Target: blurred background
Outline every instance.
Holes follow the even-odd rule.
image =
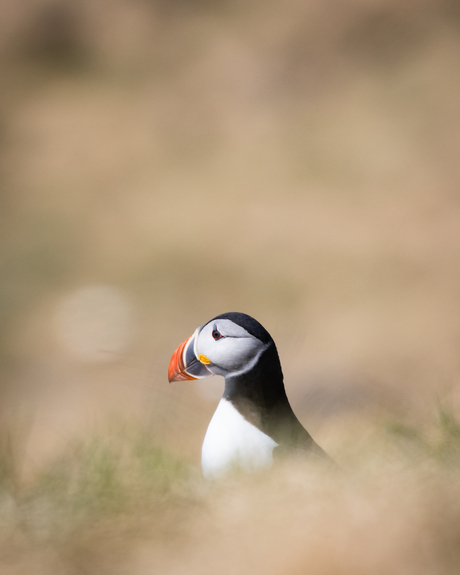
[[[436,394],[455,393],[459,373],[460,313],[460,96],[460,10],[453,2],[295,2],[115,1],[35,1],[3,2],[0,53],[2,69],[1,129],[1,416],[28,421],[27,454],[36,457],[90,422],[120,410],[156,420],[165,440],[186,440],[192,427],[201,435],[223,383],[167,385],[166,372],[171,352],[200,325],[223,311],[243,311],[259,319],[273,335],[281,355],[288,391],[301,415],[324,418],[342,410],[380,404],[404,411],[421,409]]]
[[[387,414],[423,423],[439,399],[456,408],[459,402],[460,286],[460,6],[453,0],[240,1],[176,0],[2,0],[0,26],[1,97],[0,102],[0,354],[1,358],[0,417],[4,448],[13,454],[18,474],[27,477],[58,454],[73,436],[86,434],[116,416],[144,421],[155,440],[198,467],[203,436],[224,384],[217,379],[168,385],[167,368],[172,351],[201,324],[225,311],[242,311],[256,317],[274,337],[280,353],[288,395],[297,414],[319,443],[334,455],[344,427]]]

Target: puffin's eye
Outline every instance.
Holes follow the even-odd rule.
[[[212,336],[216,341],[224,337],[218,330],[216,325],[213,326]]]

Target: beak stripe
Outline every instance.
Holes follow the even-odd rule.
[[[176,381],[191,380],[195,379],[194,377],[189,375],[185,370],[185,367],[182,356],[184,349],[191,338],[188,338],[178,347],[171,358],[168,371],[168,376],[169,382]]]
[[[170,361],[168,371],[168,377],[170,382],[177,381],[192,380],[205,378],[213,375],[206,366],[212,362],[204,355],[197,356],[195,351],[196,345],[196,341],[199,331],[199,327],[195,333],[181,344],[179,346],[173,354]]]

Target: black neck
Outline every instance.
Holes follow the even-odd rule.
[[[225,381],[224,398],[233,402],[242,399],[249,401],[259,408],[271,408],[278,402],[284,400],[286,396],[284,387],[282,370],[275,344],[271,342],[258,359],[256,365],[250,370],[236,376],[226,376]]]
[[[280,360],[274,343],[270,342],[252,369],[239,375],[226,377],[223,398],[231,402],[238,411],[249,421],[275,440],[278,444],[287,446],[304,447],[314,442],[311,437],[297,419],[290,406],[285,390]]]

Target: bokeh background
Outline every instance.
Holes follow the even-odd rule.
[[[243,311],[257,318],[272,334],[280,352],[288,394],[296,413],[320,444],[336,458],[390,417],[423,430],[431,425],[435,405],[443,404],[454,415],[459,406],[460,273],[460,7],[454,0],[239,1],[175,0],[2,0],[0,24],[1,101],[0,106],[0,358],[0,431],[5,473],[19,490],[65,451],[74,437],[89,437],[117,418],[144,425],[152,441],[198,470],[201,441],[224,384],[220,380],[169,385],[166,376],[169,359],[177,345],[213,316],[226,311]],[[104,562],[75,563],[76,551],[59,572],[101,573]],[[34,569],[50,570],[47,561],[32,554]],[[8,568],[19,574],[24,566],[11,560]],[[280,571],[297,567],[281,562]],[[137,562],[131,573],[144,572]]]

